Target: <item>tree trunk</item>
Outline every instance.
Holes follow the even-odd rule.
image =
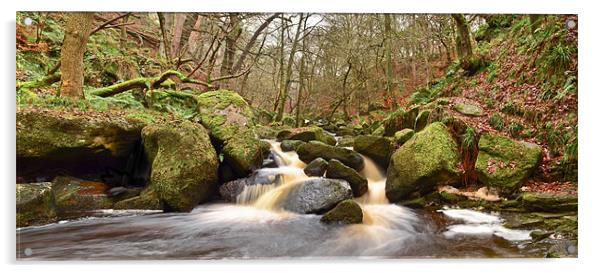
[[[281,89],[282,89],[280,99],[280,104],[278,110],[277,116],[276,117],[276,121],[281,121],[283,117],[286,99],[287,99],[288,95],[289,88],[291,80],[292,69],[292,65],[294,61],[294,56],[296,52],[299,40],[301,30],[301,26],[303,21],[304,16],[301,12],[295,36],[292,42],[291,50],[289,55],[285,77]]]
[[[473,54],[470,34],[470,30],[467,22],[463,14],[452,14],[452,18],[453,18],[456,24],[457,32],[456,43],[458,58],[462,60],[472,57]]]
[[[61,50],[61,81],[59,95],[65,97],[69,97],[84,98],[83,88],[84,80],[84,65],[83,58],[86,48],[88,37],[93,28],[94,17],[94,13],[90,12],[75,12],[73,13],[68,13],[66,17],[65,32],[65,36]]]
[[[393,79],[392,72],[392,47],[391,42],[392,36],[391,38],[392,33],[391,26],[391,15],[387,13],[384,16],[385,26],[385,31],[384,36],[385,34],[385,57],[386,65],[385,63],[386,85],[386,90],[389,95],[393,94],[392,93],[392,83]]]

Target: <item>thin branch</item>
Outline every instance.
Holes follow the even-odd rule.
[[[131,12],[128,12],[124,14],[116,17],[107,21],[104,23],[100,25],[96,28],[90,32],[90,36],[97,32],[106,27],[110,24],[127,16],[131,14]]]

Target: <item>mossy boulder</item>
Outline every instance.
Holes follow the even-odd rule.
[[[396,132],[394,135],[394,140],[395,144],[400,146],[402,145],[406,142],[414,135],[415,131],[412,129],[407,128]]]
[[[350,199],[343,201],[339,203],[332,209],[323,215],[320,220],[321,222],[329,224],[358,224],[362,223],[363,219],[363,213],[361,207],[357,203]]]
[[[385,135],[385,131],[386,129],[384,125],[380,125],[380,126],[376,128],[372,131],[371,135],[379,136],[383,136]]]
[[[268,156],[270,148],[269,143],[260,140],[250,131],[240,133],[236,138],[230,139],[222,149],[223,159],[224,157],[223,163],[228,164],[231,168],[236,176],[237,177],[243,177],[262,166],[264,158]]]
[[[301,144],[296,150],[300,158],[303,162],[308,163],[317,158],[320,157],[326,160],[336,159],[348,166],[360,172],[364,167],[363,157],[358,153],[352,150],[344,148],[328,145],[318,141],[310,141],[310,142]]]
[[[244,98],[235,92],[227,90],[218,90],[203,93],[197,97],[198,103],[198,110],[203,126],[210,130],[211,137],[223,143],[238,135],[241,132],[251,130],[255,127],[254,115],[252,110]]]
[[[150,187],[161,201],[166,211],[179,211],[188,212],[201,202],[206,201],[216,189],[218,180],[217,174],[218,168],[218,159],[207,132],[201,125],[187,121],[178,121],[169,123],[146,126],[142,131],[144,146],[151,163]]]
[[[325,173],[328,166],[328,162],[325,160],[321,158],[317,158],[313,160],[304,168],[304,173],[308,176],[321,176]]]
[[[387,179],[385,188],[387,198],[392,202],[394,202],[405,199],[416,193],[423,194],[433,191],[437,185],[453,184],[458,181],[460,172],[459,168],[460,158],[457,145],[451,135],[443,124],[439,122],[434,122],[420,132],[415,134],[412,138],[394,152],[387,172]]]
[[[59,176],[54,179],[52,183],[52,190],[55,200],[55,204],[58,214],[65,215],[101,209],[108,209],[113,208],[114,200],[107,195],[106,193],[109,188],[106,184],[94,181],[88,181],[66,176]]]
[[[299,140],[283,140],[280,146],[282,151],[287,152],[291,151],[295,151],[300,145],[304,143],[303,141]]]
[[[49,181],[57,175],[87,176],[99,176],[106,173],[107,169],[113,169],[126,172],[124,168],[129,158],[140,145],[140,131],[145,125],[145,121],[129,118],[119,113],[108,115],[104,113],[93,112],[61,111],[54,109],[23,108],[17,111],[16,128],[16,149],[17,173],[22,182],[38,182],[40,177],[45,181]]]
[[[368,191],[368,183],[367,179],[363,177],[356,171],[352,168],[346,166],[338,160],[332,159],[328,161],[326,173],[326,178],[341,179],[347,181],[350,185],[353,191],[353,195],[356,197],[362,196],[364,194]]]
[[[348,136],[343,136],[345,137],[341,137],[337,142],[336,146],[339,147],[353,147],[354,143],[354,137]]]
[[[578,207],[578,200],[576,195],[559,193],[545,193],[529,192],[525,192],[520,195],[519,199],[522,205],[522,207],[529,211],[554,212],[558,212],[577,211]]]
[[[335,207],[340,202],[347,199],[351,199],[353,196],[351,188],[347,182],[342,180],[323,178],[315,178],[297,184],[287,193],[282,202],[282,207],[286,210],[298,213],[306,214],[313,213],[323,213]]]
[[[270,127],[261,125],[259,125],[255,127],[255,131],[258,137],[264,139],[275,139],[277,134],[277,131]]]
[[[109,117],[97,113],[91,114],[84,113],[82,114],[52,110],[34,109],[20,109],[16,115],[16,125],[17,129],[16,140],[16,150],[18,158],[44,157],[66,157],[71,156],[75,157],[84,152],[94,153],[107,152],[116,157],[128,155],[140,138],[140,131],[146,125],[143,121],[135,119],[129,119],[120,115],[113,115]]]
[[[57,214],[55,209],[54,198],[51,188],[52,183],[48,182],[44,182],[42,183],[18,184],[16,186],[16,225],[19,227],[37,224],[42,224],[52,222],[56,220]]]
[[[462,114],[469,116],[480,116],[483,114],[483,110],[480,106],[472,104],[464,103],[456,103],[453,107],[453,109]]]
[[[303,127],[283,130],[278,133],[277,138],[279,141],[286,140],[298,140],[308,142],[313,140],[322,142],[329,145],[336,145],[336,139],[331,135],[327,133],[321,128],[312,126],[313,127]]]
[[[392,142],[390,138],[384,137],[365,135],[358,136],[354,139],[353,146],[354,150],[374,160],[377,164],[386,169],[389,163],[391,154],[392,154],[394,147]]]
[[[540,146],[532,143],[514,141],[508,137],[486,133],[481,136],[478,145],[479,150],[475,168],[478,174],[478,179],[488,186],[498,188],[504,193],[508,193],[512,192],[520,187],[525,179],[529,177],[541,161],[542,155],[542,150]]]

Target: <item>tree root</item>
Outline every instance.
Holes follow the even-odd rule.
[[[59,82],[61,78],[61,73],[56,73],[51,75],[45,76],[36,80],[23,82],[17,82],[16,85],[16,90],[25,89],[38,88],[42,87],[49,86],[56,82]]]

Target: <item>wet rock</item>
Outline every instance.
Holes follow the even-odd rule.
[[[237,177],[243,177],[262,166],[264,158],[266,158],[269,154],[270,146],[267,142],[258,140],[252,132],[247,131],[242,133],[241,133],[235,138],[230,139],[223,148],[222,152],[224,159],[224,163],[230,166]]]
[[[394,135],[394,140],[396,144],[396,145],[400,146],[404,144],[406,142],[414,135],[415,131],[412,129],[407,128],[400,131],[397,131]]]
[[[358,224],[362,223],[363,219],[363,213],[361,207],[357,203],[352,200],[348,199],[341,202],[336,205],[337,206],[324,214],[320,220],[321,222],[329,224],[335,223],[336,224]]]
[[[465,115],[472,116],[481,116],[483,113],[483,109],[480,107],[476,105],[464,103],[458,103],[453,106],[454,110]]]
[[[475,168],[478,174],[478,179],[488,186],[500,189],[504,193],[512,192],[520,187],[525,179],[529,177],[538,165],[542,157],[542,148],[534,143],[518,142],[504,136],[487,133],[481,136],[478,145],[479,150]]]
[[[303,127],[283,130],[278,133],[277,138],[279,140],[298,140],[306,142],[313,141],[319,141],[329,145],[336,145],[336,139],[331,135],[325,132],[321,127],[311,127]]]
[[[242,178],[231,181],[225,183],[219,187],[219,194],[225,201],[230,202],[236,202],[236,197],[243,191],[246,186],[261,184],[265,185],[270,184],[281,183],[281,175],[275,172],[269,171],[262,171],[260,170],[245,178]]]
[[[328,160],[328,166],[326,172],[326,177],[336,179],[343,179],[349,183],[353,191],[353,196],[358,197],[366,193],[368,189],[368,183],[367,179],[363,177],[356,171],[352,168],[346,166],[338,160],[334,159]]]
[[[206,131],[201,125],[187,121],[147,126],[142,131],[145,149],[152,164],[151,171],[150,186],[164,205],[164,209],[170,211],[189,211],[199,203],[207,200],[216,188],[218,180],[217,174],[218,166],[218,158]]]
[[[558,193],[560,194],[549,193],[525,192],[520,195],[519,200],[521,200],[523,206],[526,210],[531,211],[556,212],[577,211],[578,207],[578,200],[576,195],[566,194]]]
[[[351,199],[353,196],[351,188],[347,182],[342,180],[323,178],[315,178],[300,183],[293,188],[284,198],[282,205],[285,210],[303,214],[316,213],[323,213],[335,207],[340,202],[347,199]]]
[[[375,136],[363,135],[355,138],[353,146],[354,150],[370,158],[376,162],[380,166],[386,169],[388,167],[391,155],[394,149],[392,141],[388,138]]]
[[[342,162],[342,163],[359,171],[363,170],[364,164],[363,159],[360,154],[356,152],[349,149],[338,147],[328,145],[321,142],[315,141],[311,141],[308,143],[304,143],[299,146],[296,150],[298,154],[300,159],[306,163],[308,163],[317,158],[320,157],[326,160],[336,159]]]
[[[533,242],[541,241],[542,240],[547,238],[554,233],[549,231],[535,230],[530,233],[530,237],[531,237]]]
[[[291,151],[295,151],[297,148],[299,146],[305,142],[298,140],[282,140],[280,148],[281,146],[282,151],[286,152]]]
[[[36,224],[43,224],[56,220],[56,214],[54,201],[54,197],[51,190],[52,183],[48,182],[42,182],[44,183],[16,184],[16,223],[17,227],[26,226]]]
[[[58,176],[52,182],[52,190],[55,201],[54,200],[58,215],[59,214],[65,215],[73,213],[83,212],[101,209],[108,209],[112,208],[114,204],[114,200],[109,197],[106,193],[109,188],[106,184],[99,182],[82,180],[77,178],[65,176]]]
[[[426,127],[424,130],[418,133],[393,153],[389,167],[387,171],[387,178],[385,190],[387,198],[392,202],[398,201],[406,198],[415,193],[423,194],[433,191],[437,185],[441,185],[452,184],[458,181],[460,171],[458,168],[460,158],[457,145],[451,135],[443,124],[439,122],[435,122]]]
[[[304,173],[309,176],[323,176],[328,166],[328,162],[325,160],[321,158],[317,158],[313,160],[304,168]]]

